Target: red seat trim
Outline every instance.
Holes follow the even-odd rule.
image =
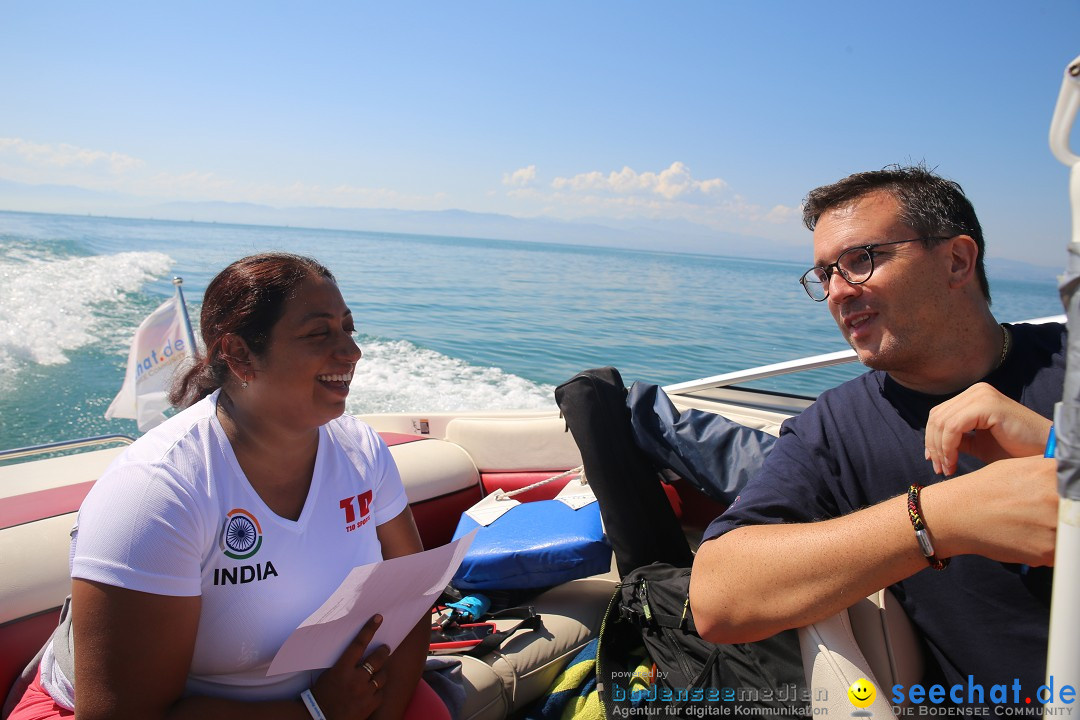
[[[62,515],[77,511],[95,481],[88,481],[77,484],[46,489],[0,499],[0,530],[39,520]]]
[[[40,490],[0,499],[0,530],[35,521],[67,514],[78,510],[95,481],[88,481],[82,483]],[[379,433],[388,446],[398,445],[429,438],[401,433]]]
[[[481,472],[481,484],[485,496],[498,489],[508,492],[514,491],[532,484],[560,474],[559,470],[547,471]],[[523,502],[529,502],[553,498],[563,487],[568,482],[569,478],[562,478],[517,495],[514,499]]]

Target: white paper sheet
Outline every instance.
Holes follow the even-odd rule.
[[[590,504],[597,501],[594,491],[588,483],[583,482],[578,478],[573,478],[564,485],[564,486],[554,498],[562,502],[572,509],[577,510]]]
[[[488,526],[504,514],[514,507],[522,503],[510,497],[505,497],[501,487],[488,494],[466,511],[467,515],[480,525]]]
[[[393,651],[433,605],[454,575],[475,535],[475,530],[456,541],[431,550],[354,568],[327,601],[290,634],[270,664],[268,675],[330,667],[367,621],[376,614],[382,615],[383,621],[369,645],[367,655],[383,644]]]

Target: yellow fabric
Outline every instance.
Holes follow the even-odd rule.
[[[604,720],[605,715],[599,699],[599,695],[594,686],[591,692],[574,697],[563,710],[560,720]],[[652,662],[642,649],[638,664],[633,670],[628,692],[638,691],[648,693],[651,684],[652,670]],[[569,667],[556,680],[555,689],[569,689],[580,686],[591,672],[595,672],[595,664],[590,664],[583,674],[581,664]],[[563,686],[561,680],[564,675],[571,675],[578,679]]]

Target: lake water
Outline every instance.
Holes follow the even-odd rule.
[[[806,267],[787,262],[506,241],[329,230],[207,224],[0,212],[0,449],[106,433],[138,434],[133,420],[104,420],[103,413],[122,383],[130,337],[141,320],[173,292],[172,276],[182,276],[190,314],[196,323],[204,286],[219,270],[237,257],[268,250],[283,250],[314,256],[334,272],[356,320],[365,357],[357,367],[347,408],[354,412],[553,407],[553,387],[585,368],[614,364],[628,383],[637,380],[666,384],[846,348],[824,305],[810,302],[796,280]],[[995,313],[1002,321],[1061,314],[1055,283],[991,279]],[[812,380],[779,379],[761,387],[809,393],[853,375],[857,366],[824,371]]]

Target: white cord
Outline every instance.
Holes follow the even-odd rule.
[[[559,474],[509,492],[500,493],[496,498],[496,500],[508,499],[514,496],[544,485],[551,482],[568,476],[577,475],[581,476],[580,484],[588,484],[583,472],[583,466],[579,466]]]

